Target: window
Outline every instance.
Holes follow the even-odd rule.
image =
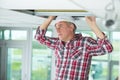
[[[1,46],[0,49],[0,74],[1,74],[1,56],[2,58],[1,53]],[[0,75],[0,79],[1,79],[1,75]]]
[[[22,49],[16,48],[8,48],[8,57],[7,70],[7,80],[21,80],[21,74],[22,60]]]
[[[117,79],[116,78],[119,74],[119,65],[113,65],[112,68],[112,74],[111,79],[113,80]]]
[[[10,30],[4,30],[4,38],[5,40],[9,40],[10,38]]]
[[[112,32],[112,37],[111,35],[112,41],[112,42],[114,50],[112,54],[111,55],[112,60],[115,61],[119,61],[120,53],[120,37],[119,36],[120,32]]]
[[[5,30],[4,32],[5,36],[4,34],[5,37],[5,40],[27,40],[27,31],[21,30]]]
[[[7,80],[22,80],[22,76],[25,80],[27,79],[23,77],[25,76],[23,75],[28,76],[26,77],[32,80],[50,80],[51,78],[51,74],[52,54],[52,50],[43,45],[42,45],[37,41],[34,38],[35,32],[36,34],[36,30],[33,30],[32,32],[27,30],[16,30],[4,29],[0,29],[0,40],[3,40],[7,43],[5,44],[6,46],[8,42],[12,47],[9,46],[5,47],[5,51],[7,51],[8,54],[6,63],[7,67]],[[120,33],[120,32],[105,32],[110,39],[113,45],[114,49],[112,53],[113,54],[98,56],[94,56],[92,60],[90,72],[90,79],[88,80],[114,80],[118,75],[119,71],[119,67],[118,63],[120,55],[120,47],[119,49],[120,42],[120,38],[118,37]],[[81,32],[83,36],[89,36],[94,38],[95,39],[96,39],[96,35],[91,31],[79,31]],[[13,47],[14,45],[12,44],[10,44],[13,40],[25,40],[27,41],[16,41],[18,43],[14,44],[16,45],[20,47]],[[46,34],[46,35],[51,37],[53,33],[49,28]],[[26,47],[25,45],[29,46],[29,44],[32,44],[32,53],[31,51],[31,47]],[[32,55],[32,63],[30,61],[31,61],[31,56],[28,57],[29,54],[30,56],[29,52],[33,54]],[[21,60],[24,59],[21,57],[25,57],[27,58],[23,60],[28,60],[26,61]],[[28,71],[29,69],[26,69],[26,68],[30,67],[31,71]],[[34,33],[27,36],[27,33],[32,33]],[[3,48],[0,47],[0,54],[2,50]],[[27,71],[27,75],[24,71],[24,69]],[[31,77],[29,78],[29,74],[31,74]],[[27,39],[32,39],[32,43],[30,40]],[[4,74],[3,73],[0,77],[2,76],[3,77]],[[5,79],[4,78],[0,78],[1,80]],[[14,41],[12,42],[14,43],[16,42]],[[32,64],[30,64],[27,62],[29,62]],[[22,46],[24,47],[21,48],[21,46]],[[10,40],[10,43],[8,41]],[[2,41],[0,42],[1,44],[2,42]],[[24,65],[26,67],[24,68]],[[29,60],[27,59],[30,58]],[[28,66],[29,65],[30,65],[32,66]],[[33,36],[31,36],[32,34]],[[1,68],[3,69],[5,68]],[[1,70],[3,71],[5,70]],[[27,38],[28,37],[30,38]]]
[[[96,61],[92,61],[91,66],[91,68],[90,73],[93,79],[94,80],[107,80],[109,72],[108,74],[109,71],[108,70],[108,62],[98,61],[100,62]]]
[[[27,40],[27,31],[25,30],[6,30],[2,29],[4,30],[0,30],[0,39],[3,40]]]
[[[51,60],[52,54],[51,55],[52,51],[52,50],[48,48],[47,47],[42,45],[37,41],[34,39],[34,37],[36,32],[37,31],[33,30],[33,40],[32,45],[33,43],[32,48],[32,73],[31,77],[32,79],[30,80],[50,80],[51,78],[51,62],[52,64]],[[48,36],[52,36],[52,31],[47,31],[46,35]]]
[[[119,36],[120,32],[111,32],[111,36],[113,47],[113,51],[111,55],[110,53],[111,57],[110,55],[111,59],[111,64],[110,62],[111,68],[111,79],[115,80],[114,79],[119,75],[119,62],[120,58],[119,60],[120,54],[120,46],[119,48],[120,44],[120,37]]]
[[[27,31],[21,30],[11,30],[11,40],[27,40]]]
[[[1,29],[0,31],[0,41],[2,38],[3,33]]]

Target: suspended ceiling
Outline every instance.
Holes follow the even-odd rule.
[[[41,0],[43,1],[37,0],[11,0],[13,1],[9,0],[0,0],[0,25],[3,26],[13,26],[17,27],[17,26],[21,27],[20,26],[32,27],[30,26],[35,27],[41,24],[46,18],[44,18],[40,16],[45,16],[56,15],[54,16],[62,15],[79,16],[79,19],[75,21],[79,24],[77,25],[84,26],[81,28],[86,29],[88,29],[87,25],[84,19],[84,15],[85,16],[95,15],[82,8],[81,7],[74,4],[69,0]],[[98,19],[97,22],[100,26],[104,26],[103,23],[103,19]],[[120,30],[120,28],[118,27],[117,28],[116,30]],[[100,9],[101,10],[99,6],[98,11],[98,13]],[[118,23],[118,25],[116,26],[119,26],[120,23]],[[103,27],[100,28],[104,29]]]

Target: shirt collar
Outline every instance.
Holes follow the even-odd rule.
[[[80,40],[82,38],[82,34],[81,33],[79,34],[75,34],[74,38],[66,42],[67,43],[69,43],[73,41]],[[64,41],[60,40],[60,44],[63,44],[63,42]]]

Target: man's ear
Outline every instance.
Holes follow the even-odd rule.
[[[71,29],[73,32],[74,28],[74,25],[72,24],[70,24]]]

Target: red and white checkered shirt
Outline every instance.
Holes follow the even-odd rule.
[[[80,34],[76,34],[74,38],[75,39],[73,39],[69,41],[64,45],[63,46],[63,42],[57,38],[52,38],[45,36],[46,30],[41,30],[37,29],[35,37],[35,39],[37,39],[40,43],[45,45],[49,47],[50,48],[55,50],[56,60],[56,76],[55,80],[88,80],[88,78],[91,62],[92,56],[104,55],[104,54],[112,52],[113,48],[112,46],[107,39],[108,38],[103,39],[99,39],[95,40],[89,37],[84,37]]]

